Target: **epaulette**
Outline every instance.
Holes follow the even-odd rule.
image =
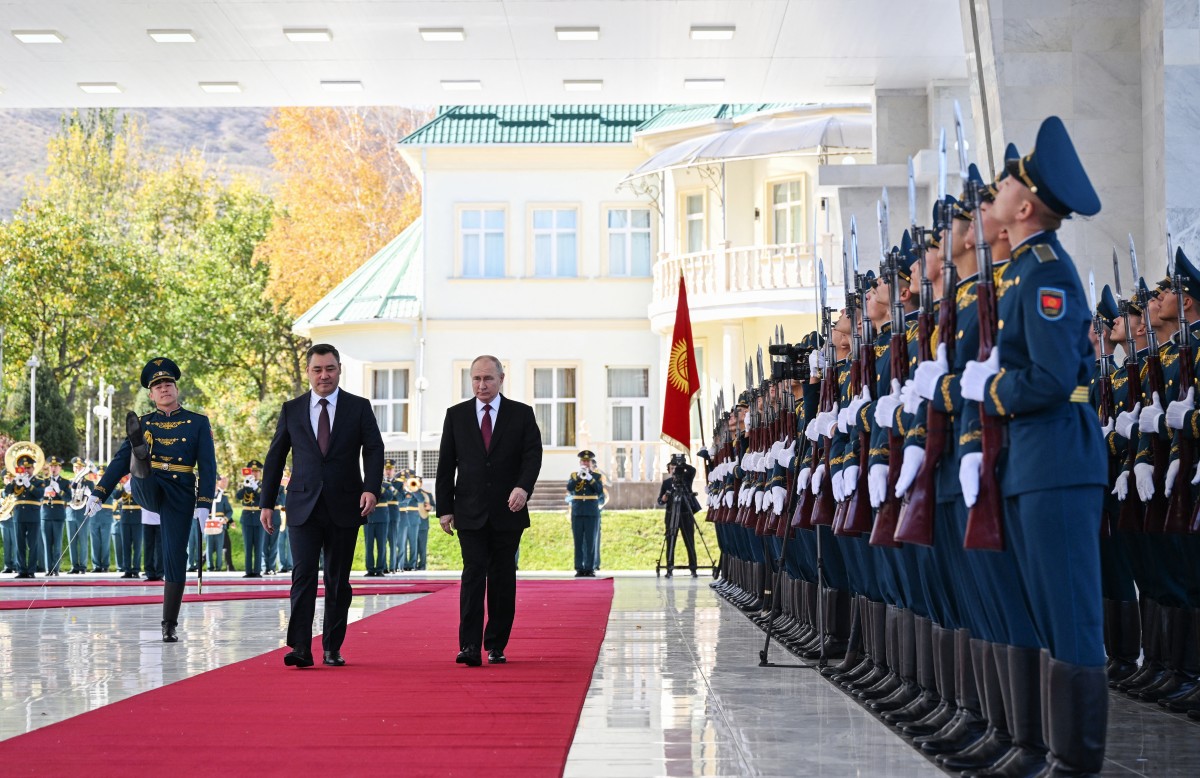
[[[1057,254],[1052,245],[1043,243],[1032,246],[1031,250],[1040,263],[1046,263],[1056,261],[1059,259]]]

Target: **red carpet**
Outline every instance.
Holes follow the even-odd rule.
[[[168,774],[174,776],[331,774],[341,776],[561,776],[604,634],[612,598],[612,580],[518,582],[517,617],[507,665],[470,668],[456,665],[458,590],[456,586],[350,624],[344,651],[347,667],[284,668],[279,650],[163,687],[0,743],[0,761],[6,775],[56,775],[83,772],[89,775]],[[113,732],[137,733],[133,738],[115,738]],[[312,644],[319,657],[319,636]]]
[[[106,597],[17,600],[0,601],[0,610],[28,610],[62,608],[160,604],[164,598],[161,593]],[[245,591],[210,591],[206,588],[205,594],[196,595],[194,584],[184,596],[184,603],[241,600],[276,599],[289,599],[290,588],[277,587],[273,590]],[[410,594],[435,592],[456,585],[452,582],[422,582],[370,585],[354,582],[355,595],[380,594]],[[324,589],[322,585],[318,590],[318,596],[324,596]]]

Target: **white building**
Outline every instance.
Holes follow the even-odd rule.
[[[331,342],[343,353],[345,388],[373,399],[388,450],[406,466],[419,461],[426,478],[433,474],[444,408],[470,396],[467,372],[474,355],[498,355],[506,369],[505,393],[535,406],[545,445],[543,481],[562,481],[576,467],[578,450],[592,448],[612,480],[627,487],[623,504],[645,503],[647,491],[661,476],[668,449],[658,441],[663,384],[680,275],[687,280],[705,412],[705,439],[716,394],[744,388],[744,363],[781,323],[793,343],[817,325],[816,252],[827,268],[831,306],[842,301],[842,211],[858,205],[863,269],[877,265],[879,236],[874,210],[880,182],[893,185],[897,213],[889,242],[896,243],[907,219],[904,171],[873,164],[876,106],[745,105],[465,106],[447,108],[402,142],[402,153],[423,180],[422,217],[297,321],[294,329],[315,342]],[[920,165],[923,194],[931,182],[928,152]],[[693,419],[693,449],[701,445],[701,426]],[[561,507],[556,494],[546,489],[547,507]],[[919,214],[928,215],[927,195],[922,194]]]

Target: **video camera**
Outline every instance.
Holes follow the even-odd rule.
[[[784,360],[771,360],[771,380],[798,380],[805,381],[809,379],[808,355],[812,348],[810,344],[805,343],[789,344],[769,344],[768,353],[773,357],[784,357]]]

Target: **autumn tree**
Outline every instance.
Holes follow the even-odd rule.
[[[428,114],[405,108],[280,108],[268,120],[272,130],[269,140],[282,181],[274,198],[278,209],[271,229],[257,254],[270,265],[269,296],[297,318],[413,221],[420,211],[419,183],[397,151],[397,142],[429,119]]]

